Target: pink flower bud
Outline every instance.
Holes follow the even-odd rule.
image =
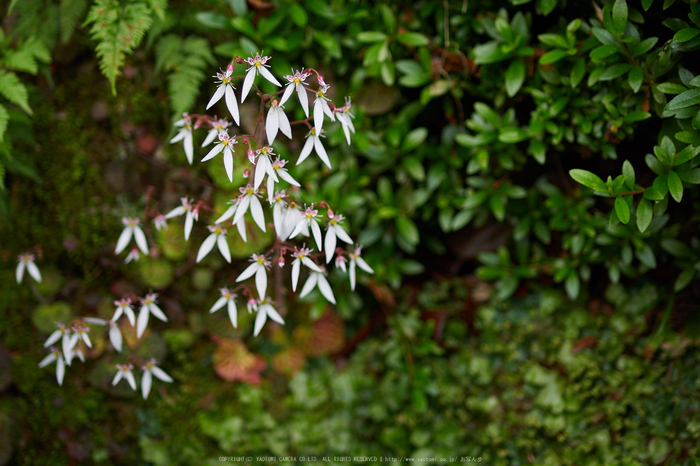
[[[234,69],[234,65],[233,63],[229,63],[227,67],[227,71],[233,71]]]
[[[246,178],[248,178],[250,175],[250,169],[246,169],[243,173],[243,177]]]
[[[280,256],[278,263],[279,267],[284,267],[285,263],[285,259],[284,256]]]
[[[247,152],[247,157],[248,155],[249,161],[253,164],[255,164],[255,158],[256,152],[251,149],[250,148]]]

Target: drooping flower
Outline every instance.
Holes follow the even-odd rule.
[[[362,246],[357,246],[353,252],[349,254],[350,259],[349,270],[351,288],[354,292],[356,280],[356,266],[358,266],[365,271],[371,274],[375,273],[373,270],[360,255]]]
[[[341,125],[345,134],[348,144],[351,144],[351,138],[350,133],[355,133],[355,129],[352,120],[355,116],[350,112],[351,104],[351,100],[350,96],[345,98],[346,103],[345,106],[335,109],[335,113],[337,114],[337,118]]]
[[[63,357],[60,351],[55,348],[51,348],[51,353],[44,358],[38,365],[38,367],[42,368],[46,366],[55,361],[56,361],[56,377],[59,385],[62,386],[64,378],[65,372],[65,362]]]
[[[299,188],[300,184],[287,172],[289,171],[285,168],[284,168],[287,162],[284,160],[277,158],[271,165],[272,170],[277,174],[277,177],[282,179],[290,184]],[[269,194],[274,193],[275,183],[280,181],[275,177],[269,176],[267,184],[267,190]]]
[[[228,109],[237,125],[240,125],[239,111],[237,102],[234,91],[233,81],[231,76],[234,69],[233,64],[229,64],[225,72],[217,73],[214,77],[218,79],[219,83],[217,89],[206,107],[207,110],[217,102],[225,95],[226,104]]]
[[[325,239],[326,257],[326,262],[329,263],[334,254],[337,242],[337,237],[348,244],[352,245],[353,241],[340,225],[343,219],[343,216],[339,214],[335,214],[329,210],[328,214],[329,222]]]
[[[23,277],[25,268],[26,268],[32,278],[38,282],[42,282],[42,278],[38,268],[34,262],[35,256],[30,253],[25,253],[18,256],[18,264],[16,270],[16,277],[17,283],[21,282]]]
[[[120,254],[127,246],[131,240],[132,236],[134,236],[137,245],[145,255],[149,255],[149,251],[145,234],[139,225],[140,221],[138,218],[133,218],[123,217],[122,222],[125,226],[118,240],[115,250],[115,254]]]
[[[247,309],[250,315],[253,311],[257,311],[258,303],[253,297],[252,297],[248,299],[247,304]]]
[[[152,376],[154,376],[160,380],[167,383],[173,382],[173,379],[166,373],[156,365],[156,359],[151,359],[141,368],[144,371],[141,382],[142,386],[142,395],[145,400],[149,395],[152,383]]]
[[[292,287],[294,292],[296,289],[300,273],[301,265],[304,265],[313,271],[321,272],[321,269],[313,262],[309,256],[312,250],[303,246],[300,250],[295,248],[295,252],[292,254],[295,258],[292,264]]]
[[[258,300],[257,314],[254,326],[254,336],[258,335],[262,329],[268,317],[281,325],[285,324],[284,320],[273,306],[271,298],[267,297],[259,301]]]
[[[281,105],[276,99],[272,99],[271,106],[266,119],[266,131],[268,142],[271,146],[275,139],[278,131],[279,130],[290,139],[292,139],[291,125]]]
[[[277,235],[282,241],[286,240],[286,237],[283,238],[284,221],[284,213],[287,207],[287,203],[285,199],[287,191],[284,190],[273,193],[275,194],[268,200],[273,206],[273,224]],[[270,191],[268,188],[268,194]]]
[[[193,162],[193,129],[191,119],[187,113],[183,113],[183,118],[174,123],[175,126],[183,127],[179,131],[177,135],[170,140],[171,143],[175,143],[181,141],[183,141],[185,153],[190,166]]]
[[[343,271],[343,272],[347,272],[346,264],[347,260],[344,256],[340,255],[337,255],[335,261],[335,266]]]
[[[335,117],[328,104],[329,100],[326,96],[330,86],[324,83],[321,77],[319,80],[319,88],[316,92],[316,98],[314,102],[314,127],[319,134],[323,126],[324,118],[324,113],[331,121],[335,121]]]
[[[302,210],[302,215],[289,237],[293,238],[302,232],[303,228],[310,228],[319,251],[322,251],[323,247],[321,230],[318,224],[318,210],[314,210],[312,205],[303,211]]]
[[[279,104],[282,105],[290,98],[294,90],[296,90],[300,103],[307,118],[309,116],[308,97],[306,90],[304,87],[306,84],[305,80],[313,73],[309,72],[304,72],[303,69],[301,71],[297,71],[291,75],[283,76],[289,81]]]
[[[133,390],[136,390],[136,382],[134,376],[132,372],[133,368],[133,365],[129,363],[125,364],[120,364],[116,365],[118,370],[112,382],[112,386],[116,386],[122,379],[122,378],[126,379]]]
[[[153,219],[153,222],[157,230],[159,231],[164,228],[167,228],[167,223],[166,218],[164,215],[160,214]]]
[[[242,219],[249,207],[254,221],[261,229],[264,233],[266,230],[264,217],[264,213],[259,198],[258,190],[254,188],[250,183],[246,186],[238,189],[242,194],[239,198],[238,205],[234,217],[233,223],[235,224]]]
[[[108,321],[104,319],[87,317],[83,320],[92,324],[103,326],[109,325],[109,330],[108,334],[111,342],[116,351],[121,352],[123,343],[123,338],[120,330],[118,325],[114,319]]]
[[[165,215],[166,220],[172,218],[185,214],[185,221],[184,232],[185,240],[188,240],[192,230],[194,221],[198,221],[198,216],[199,210],[197,206],[193,205],[194,199],[190,200],[186,197],[182,197],[181,200],[182,205],[175,208]]]
[[[73,325],[73,331],[75,336],[77,336],[76,343],[81,340],[90,348],[92,348],[92,344],[90,339],[88,333],[90,329],[89,327],[77,325]]]
[[[217,136],[232,124],[225,119],[215,119],[209,123],[212,127],[207,134],[201,146],[204,147],[212,143],[216,139],[219,137]]]
[[[58,327],[58,330],[54,331],[48,338],[44,344],[45,348],[49,347],[56,343],[60,340],[62,340],[62,349],[64,354],[68,355],[77,342],[77,337],[71,336],[71,331],[66,325],[61,323],[57,323]]]
[[[257,156],[255,173],[253,185],[255,189],[258,189],[264,179],[265,175],[268,174],[268,179],[270,178],[274,179],[274,182],[278,182],[277,175],[272,166],[271,156],[275,155],[271,146],[264,146],[255,151],[256,156]]]
[[[330,161],[325,149],[322,144],[320,137],[323,136],[323,130],[318,130],[313,126],[306,137],[306,141],[296,164],[297,166],[304,161],[310,154],[313,148],[319,157],[329,169],[331,166]]]
[[[253,254],[251,260],[252,264],[247,267],[239,276],[236,280],[236,282],[240,282],[249,278],[255,275],[256,287],[261,298],[265,296],[267,289],[267,269],[269,269],[271,262],[266,259],[265,255]]]
[[[223,151],[224,155],[223,156],[224,166],[230,181],[232,181],[233,171],[233,147],[238,141],[233,137],[229,137],[227,129],[218,134],[219,142],[200,162],[205,162],[211,159]]]
[[[309,294],[317,286],[321,293],[327,300],[333,304],[337,304],[334,295],[325,275],[325,267],[321,267],[321,272],[312,271],[304,285],[299,296],[302,298]]]
[[[253,85],[254,80],[258,73],[262,75],[267,80],[276,86],[281,87],[281,85],[268,69],[269,65],[265,64],[272,58],[268,56],[262,56],[257,52],[255,56],[244,60],[249,66],[246,72],[242,89],[241,102],[244,102],[250,91]]]
[[[306,222],[302,222],[305,218],[304,214],[298,205],[290,205],[288,208],[284,209],[284,214],[282,224],[283,224],[282,233],[280,237],[283,241],[288,239],[297,226],[301,223],[301,229],[299,234],[306,237],[310,236],[309,226]]]
[[[207,226],[211,233],[203,242],[197,254],[196,262],[199,263],[213,248],[216,243],[219,250],[227,262],[231,263],[231,257],[229,247],[226,238],[226,230],[222,228],[218,223],[215,226]]]
[[[120,300],[114,301],[114,303],[117,307],[113,316],[112,320],[116,322],[120,318],[122,314],[125,314],[133,327],[135,324],[135,316],[134,311],[131,305],[131,301],[128,297]]]
[[[135,247],[131,249],[124,262],[127,264],[133,261],[138,261],[140,256],[139,255],[139,249]]]
[[[152,294],[147,294],[145,298],[139,298],[142,304],[137,321],[137,337],[141,338],[148,324],[150,314],[153,314],[157,318],[164,322],[168,322],[167,316],[163,312],[156,304],[157,293],[150,293]]]
[[[236,306],[235,299],[237,295],[233,293],[227,288],[221,288],[220,291],[222,296],[217,300],[210,310],[210,313],[216,312],[218,310],[227,305],[228,314],[232,324],[237,329],[237,310]]]
[[[232,205],[228,208],[224,214],[215,221],[215,224],[220,224],[234,216],[240,203],[238,198],[229,201]],[[247,236],[245,220],[242,215],[237,222],[234,222],[244,242],[247,242]]]

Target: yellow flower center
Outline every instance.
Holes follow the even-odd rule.
[[[257,67],[261,66],[261,62],[256,60],[254,63],[255,66]]]
[[[247,195],[251,195],[253,194],[253,190],[252,188],[248,188],[247,190],[246,188],[246,193]]]
[[[257,258],[257,262],[262,265],[263,263],[264,265],[264,260],[263,258],[259,258],[258,260]]]

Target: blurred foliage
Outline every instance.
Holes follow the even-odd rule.
[[[700,128],[699,7],[695,1],[651,0],[589,3],[543,0],[374,2],[305,0],[299,1],[22,0],[0,2],[0,11],[7,12],[0,38],[0,215],[14,224],[1,224],[0,313],[0,463],[214,464],[220,455],[373,456],[480,456],[489,464],[690,464],[699,456],[698,288],[700,249],[698,203]],[[246,261],[229,268],[214,254],[198,265],[176,219],[163,231],[146,228],[154,257],[126,265],[112,254],[122,217],[170,211],[184,194],[204,202],[203,222],[221,214],[236,191],[215,164],[186,166],[180,147],[169,146],[173,114],[201,111],[216,86],[210,76],[236,56],[259,50],[272,54],[271,69],[278,77],[299,66],[322,71],[334,100],[351,95],[357,130],[349,147],[340,126],[329,126],[325,142],[334,170],[313,159],[289,170],[313,202],[326,201],[348,218],[349,231],[376,272],[372,278],[361,274],[359,292],[351,294],[346,276],[334,270],[329,278],[339,302],[333,311],[315,293],[300,302],[290,293],[285,327],[272,325],[259,340],[250,338],[253,316],[242,310],[235,330],[224,313],[208,314],[218,287],[229,285]],[[104,335],[95,335],[87,363],[70,366],[63,388],[57,386],[51,368],[37,370],[41,347],[54,322],[85,316],[111,317],[113,299],[157,291],[170,323],[156,323],[141,341],[124,325],[125,354],[114,354]],[[155,355],[177,383],[155,385],[148,403],[123,386],[111,387],[114,364]],[[35,253],[45,281],[34,288],[13,282],[14,256],[28,250]],[[243,258],[269,244],[271,237],[251,232],[246,245],[229,235],[233,256]],[[302,149],[296,141],[277,151],[288,158]],[[205,235],[197,222],[191,241],[199,245]],[[290,100],[287,111],[299,118],[303,110]]]

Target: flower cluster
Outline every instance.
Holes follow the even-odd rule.
[[[173,379],[164,371],[156,365],[155,359],[150,359],[141,368],[143,372],[141,381],[142,395],[144,399],[147,399],[151,389],[153,376],[166,383],[172,383]],[[124,364],[116,364],[117,372],[112,382],[112,386],[116,386],[122,379],[126,380],[134,391],[137,391],[136,381],[132,371],[135,367],[130,363]]]

